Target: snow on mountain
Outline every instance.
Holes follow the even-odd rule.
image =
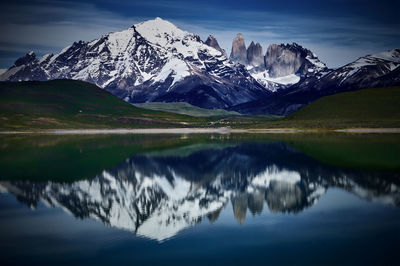
[[[249,69],[252,76],[254,78],[261,84],[268,86],[270,90],[274,92],[286,86],[294,84],[299,82],[300,78],[300,76],[295,74],[290,74],[286,76],[278,77],[274,78],[269,76],[269,74],[267,70],[262,71]],[[271,84],[276,84],[276,86],[272,85]]]
[[[268,188],[273,181],[278,182],[283,182],[293,184],[300,182],[301,178],[300,174],[297,172],[278,169],[274,166],[268,168],[263,172],[256,176],[252,179],[252,184],[256,186]]]
[[[143,22],[135,25],[136,30],[149,42],[158,46],[162,47],[171,53],[175,53],[183,56],[183,58],[190,57],[197,59],[199,58],[198,55],[199,50],[207,51],[210,55],[215,56],[222,56],[221,52],[207,45],[200,41],[199,37],[195,35],[180,29],[168,21],[164,20],[160,18],[156,18],[156,19]]]
[[[375,73],[375,77],[381,76],[395,70],[400,66],[400,49],[392,49],[394,50],[385,51],[380,53],[369,55],[362,57],[355,61],[339,69],[339,73],[334,76],[341,78],[341,83],[345,81],[347,78],[351,77],[357,73],[361,70],[370,67],[378,66],[381,68],[380,71]]]

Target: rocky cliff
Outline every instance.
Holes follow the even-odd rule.
[[[238,33],[236,37],[234,39],[232,44],[232,48],[230,56],[230,59],[235,62],[237,62],[244,65],[247,65],[247,54],[245,42],[243,35],[240,33]]]
[[[247,49],[247,61],[249,65],[256,67],[263,66],[264,64],[264,57],[262,49],[262,47],[259,43],[255,44],[256,43],[252,42],[251,43]]]

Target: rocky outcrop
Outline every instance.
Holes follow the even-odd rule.
[[[300,54],[290,50],[283,46],[275,44],[271,44],[268,48],[265,57],[265,64],[267,71],[268,69],[270,77],[277,77],[286,76],[290,74],[296,73],[300,67],[302,62],[301,56]]]
[[[264,64],[264,57],[262,49],[262,46],[258,43],[256,44],[252,41],[248,48],[247,49],[247,61],[249,65],[256,67],[263,66]]]
[[[212,35],[209,35],[206,41],[205,42],[208,46],[212,47],[219,51],[224,55],[226,56],[226,51],[220,47],[218,42],[216,38]]]
[[[247,65],[247,54],[244,37],[243,36],[241,33],[238,33],[234,40],[233,40],[231,53],[230,58],[233,61],[240,63],[244,65]]]

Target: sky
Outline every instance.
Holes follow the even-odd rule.
[[[355,0],[236,0],[193,1],[189,0],[146,0],[142,1],[108,0],[65,0],[61,1],[57,0],[3,0],[0,11],[0,68],[10,68],[17,58],[32,50],[39,56],[49,53],[57,53],[63,48],[78,40],[90,41],[106,33],[125,29],[139,22],[160,17],[173,23],[182,29],[199,35],[204,42],[210,33],[216,37],[221,47],[230,53],[233,38],[239,33],[243,33],[247,46],[252,41],[261,43],[264,54],[268,45],[274,43],[290,43],[295,42],[309,49],[318,55],[320,59],[330,67],[337,67],[355,60],[364,55],[400,47],[400,0],[383,0],[377,1]]]

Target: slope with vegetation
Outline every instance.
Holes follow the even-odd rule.
[[[400,127],[400,87],[389,87],[385,88],[364,89],[356,91],[341,93],[321,98],[297,111],[283,118],[246,116],[224,120],[219,126],[228,125],[233,127],[252,128],[315,128],[319,129],[342,128],[369,127],[383,127],[387,128],[396,127]]]
[[[197,117],[202,117],[223,116],[236,116],[241,114],[233,111],[229,111],[222,109],[207,109],[198,107],[185,102],[173,102],[169,103],[161,102],[149,102],[145,103],[133,104],[139,108],[143,108],[153,110],[163,111],[181,114],[184,114]]]
[[[92,84],[86,82],[70,80],[55,80],[43,82],[34,81],[20,82],[0,82],[0,128],[9,130],[30,129],[71,128],[133,128],[166,127],[199,126],[208,124],[208,120],[189,116],[139,108],[125,102],[108,92]]]

